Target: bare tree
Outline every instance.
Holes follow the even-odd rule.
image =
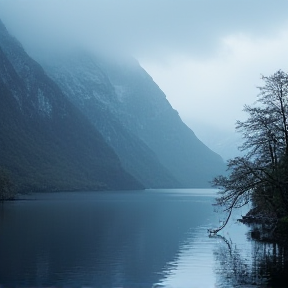
[[[229,176],[220,176],[215,178],[211,183],[216,187],[220,188],[219,197],[217,197],[215,205],[222,208],[222,210],[227,212],[227,218],[223,225],[216,229],[211,229],[209,233],[216,233],[222,229],[227,223],[231,215],[233,209],[241,207],[252,201],[253,206],[264,212],[271,212],[278,218],[288,215],[288,125],[287,121],[288,113],[288,75],[280,70],[268,77],[262,76],[265,85],[259,88],[260,92],[254,106],[244,106],[244,111],[248,113],[249,117],[246,121],[237,121],[236,126],[236,130],[242,134],[244,141],[243,145],[239,149],[247,153],[242,157],[237,157],[228,161],[228,168]]]

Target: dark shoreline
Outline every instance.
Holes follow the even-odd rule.
[[[265,216],[261,215],[262,216],[256,215],[243,215],[241,219],[236,220],[240,222],[245,225],[251,228],[250,233],[251,239],[261,242],[278,244],[282,246],[288,247],[288,225],[286,222],[286,216],[283,221],[283,219],[278,219]]]

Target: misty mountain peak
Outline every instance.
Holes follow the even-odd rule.
[[[78,109],[68,100],[59,87],[44,71],[41,66],[26,53],[13,37],[12,38],[5,29],[1,32],[5,37],[0,38],[0,67],[0,96],[1,100],[0,111],[0,168],[8,171],[16,190],[21,192],[28,191],[91,190],[124,189],[142,189],[143,185],[123,169],[119,159],[113,150],[107,144],[101,135]]]
[[[113,57],[109,58],[96,55],[87,56],[87,52],[82,55],[76,53],[64,61],[41,61],[42,65],[48,74],[61,88],[64,94],[87,116],[118,155],[127,171],[128,171],[145,185],[149,182],[149,187],[157,187],[155,180],[147,181],[147,171],[153,167],[163,166],[158,171],[162,170],[162,176],[154,170],[155,175],[159,174],[157,185],[162,182],[162,187],[202,187],[209,186],[208,182],[221,171],[225,171],[225,166],[221,157],[207,148],[181,120],[177,111],[172,108],[165,95],[151,77],[139,64],[133,57],[116,59]],[[144,154],[147,160],[150,153],[149,161],[142,158]],[[170,181],[167,180],[165,174],[169,175]],[[140,173],[139,166],[143,167]],[[173,185],[171,179],[175,179]]]

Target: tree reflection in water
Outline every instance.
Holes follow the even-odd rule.
[[[222,246],[220,242],[214,253],[217,262],[220,266],[216,272],[219,277],[219,281],[220,285],[216,287],[241,287],[246,288],[250,287],[283,288],[288,286],[288,247],[273,243],[267,243],[253,240],[250,236],[251,248],[251,257],[245,257],[242,250],[238,248],[231,240],[219,235],[209,236],[221,238]]]

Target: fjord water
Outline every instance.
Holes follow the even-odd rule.
[[[209,237],[206,229],[219,226],[219,216],[213,210],[212,204],[215,197],[215,189],[160,190],[140,191],[84,192],[43,194],[31,195],[22,200],[2,203],[0,209],[0,287],[7,287],[110,287],[136,288],[157,287],[189,288],[204,287],[245,287],[249,284],[258,287],[267,280],[265,274],[260,280],[255,251],[263,250],[264,246],[247,239],[247,227],[238,223],[235,215],[220,237]]]

